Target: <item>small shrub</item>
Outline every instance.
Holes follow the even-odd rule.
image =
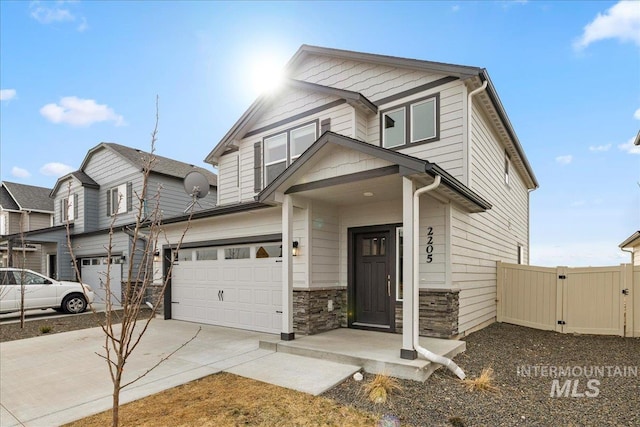
[[[375,403],[383,403],[387,401],[389,395],[397,391],[402,391],[402,388],[397,379],[383,374],[377,374],[372,381],[364,385],[364,390],[370,400]]]
[[[42,334],[46,334],[52,331],[53,327],[49,325],[41,325],[39,329]]]
[[[484,368],[481,373],[480,377],[473,379],[466,379],[462,381],[463,383],[469,391],[495,392],[499,391],[498,387],[493,384],[494,380],[492,368]]]
[[[454,427],[466,427],[466,425],[463,419],[460,417],[454,416],[456,417],[452,417],[448,420],[450,424]]]

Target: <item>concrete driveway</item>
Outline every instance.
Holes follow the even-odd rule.
[[[104,336],[100,328],[95,328],[8,342],[0,344],[0,423],[1,427],[18,425],[37,426],[58,425],[85,417],[111,408],[112,385],[105,360],[95,353],[104,354]],[[259,348],[259,340],[277,342],[279,337],[275,335],[176,321],[156,319],[152,322],[140,345],[131,356],[125,369],[125,382],[134,379],[196,334],[198,328],[202,328],[197,338],[139,381],[123,390],[121,394],[121,402],[126,403],[205,376],[225,370],[253,378],[252,372],[282,370],[281,379],[291,381],[290,371],[297,363],[305,367],[311,360],[303,357],[283,354]],[[304,389],[284,383],[278,384],[314,394],[329,388],[359,368],[314,359],[313,364],[316,370],[308,369],[305,381],[316,386],[324,384],[323,389]],[[337,374],[341,378],[329,379],[330,374]],[[278,383],[277,379],[269,382]]]

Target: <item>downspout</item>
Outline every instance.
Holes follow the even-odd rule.
[[[441,181],[440,175],[436,175],[433,183],[418,189],[414,192],[413,199],[413,239],[414,244],[413,253],[413,285],[414,297],[413,301],[414,305],[413,316],[413,343],[415,350],[428,360],[445,366],[456,375],[459,379],[465,379],[465,375],[461,368],[454,362],[450,359],[436,354],[420,346],[419,341],[419,206],[420,196],[438,187]]]
[[[467,113],[467,175],[468,177],[467,184],[470,189],[472,186],[472,155],[473,153],[472,148],[473,148],[472,141],[472,126],[473,96],[485,90],[489,81],[485,80],[481,86],[472,91],[468,94],[467,105],[468,112]]]

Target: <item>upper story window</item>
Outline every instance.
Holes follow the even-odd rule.
[[[77,203],[77,194],[73,194],[68,197],[63,199],[61,202],[60,210],[61,214],[61,220],[64,222],[68,221],[72,221],[76,220],[78,208]]]
[[[295,128],[291,129],[264,139],[264,176],[265,186],[271,182],[280,174],[296,159],[307,149],[314,143],[317,137],[317,121]]]
[[[425,98],[382,112],[381,123],[381,132],[382,146],[386,148],[404,147],[408,145],[435,141],[439,139],[439,119],[438,115],[439,103],[439,93]]]
[[[505,153],[504,162],[504,176],[505,184],[508,186],[510,183],[510,159],[507,153]]]
[[[107,191],[107,216],[111,216],[127,212],[132,210],[132,183],[127,183],[111,188]]]

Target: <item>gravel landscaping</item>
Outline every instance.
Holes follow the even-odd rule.
[[[468,391],[456,377],[445,369],[439,369],[424,383],[400,380],[403,391],[392,395],[387,403],[375,404],[369,401],[362,390],[364,384],[374,376],[365,374],[365,380],[360,382],[350,379],[323,395],[340,403],[381,416],[388,421],[386,425],[399,425],[393,420],[399,420],[402,425],[427,426],[606,426],[640,426],[640,339],[584,335],[568,335],[505,324],[496,323],[465,338],[467,351],[454,359],[470,378],[476,378],[484,368],[492,368],[494,372],[494,383],[499,389],[498,393]],[[0,342],[42,335],[41,326],[48,325],[52,327],[50,334],[97,326],[96,320],[91,313],[28,321],[25,329],[21,330],[18,324],[0,324]],[[561,391],[566,381],[570,381],[569,388]]]
[[[455,375],[444,369],[439,369],[424,383],[400,381],[404,392],[392,396],[386,404],[373,404],[362,394],[362,384],[374,376],[365,374],[365,381],[357,382],[351,379],[326,393],[325,396],[354,407],[398,419],[404,424],[419,426],[607,426],[640,426],[640,339],[584,335],[568,335],[505,324],[496,323],[467,337],[467,350],[454,359],[471,379],[479,376],[483,368],[493,367],[498,393],[468,392]],[[556,397],[557,389],[551,397],[554,378],[561,388],[568,379],[572,383],[567,397]],[[560,369],[571,368],[570,376],[560,376]],[[600,383],[592,382],[589,389],[586,384],[592,378]],[[573,389],[576,379],[578,382],[574,394]]]

